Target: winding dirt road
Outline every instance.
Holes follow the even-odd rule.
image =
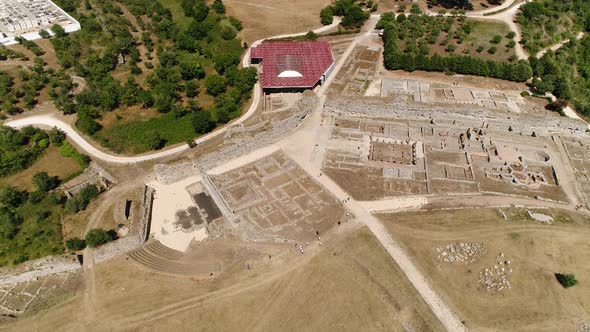
[[[98,148],[77,132],[73,127],[51,115],[39,115],[7,121],[4,125],[16,128],[20,128],[28,126],[32,126],[48,128],[56,127],[65,132],[69,138],[75,142],[84,152],[92,157],[109,163],[122,164],[132,164],[157,159],[168,157],[188,150],[189,146],[185,144],[155,152],[136,156],[121,156],[107,152]],[[230,126],[241,124],[250,118],[256,111],[260,103],[261,95],[261,90],[260,83],[256,83],[253,90],[253,99],[251,104],[247,111],[238,119],[219,129],[195,139],[194,142],[199,144],[225,133]],[[261,43],[264,40],[259,40],[254,42],[245,54],[242,63],[243,67],[250,67],[249,57],[251,48]],[[334,22],[330,25],[324,26],[313,31],[317,33],[321,33],[329,30],[335,27],[340,23],[340,19],[335,18]],[[270,37],[272,38],[280,38],[301,36],[308,32],[304,32]]]

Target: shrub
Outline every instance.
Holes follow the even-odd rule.
[[[51,37],[51,36],[47,30],[42,29],[39,31],[39,35],[43,38],[47,39]]]
[[[76,251],[83,250],[86,246],[86,241],[77,237],[75,237],[67,240],[66,241],[66,248],[71,251]]]
[[[305,34],[305,39],[308,40],[312,40],[310,41],[316,40],[319,36],[313,31],[308,31],[306,35]]]
[[[45,197],[46,196],[46,192],[40,191],[34,191],[28,195],[28,199],[30,203],[35,204],[39,204]]]
[[[82,202],[84,205],[84,207],[92,200],[97,197],[100,193],[100,192],[97,186],[93,185],[86,185],[80,190],[79,197]]]
[[[59,179],[55,176],[50,177],[47,172],[41,172],[37,173],[33,176],[32,181],[35,186],[38,190],[39,191],[44,192],[48,192],[51,190],[56,189],[59,184]]]
[[[109,242],[115,239],[113,232],[108,231],[98,228],[94,228],[96,229],[92,229],[86,234],[85,239],[86,244],[90,247],[93,248],[100,246]]]
[[[489,48],[488,51],[489,54],[495,54],[497,51],[497,47],[495,46],[493,46]]]
[[[498,35],[496,35],[489,41],[494,44],[499,44],[502,40],[502,36]]]
[[[55,34],[56,37],[61,38],[67,36],[67,34],[65,30],[60,25],[56,24],[55,24],[51,27],[51,31]]]
[[[69,211],[75,213],[80,212],[78,211],[82,210],[82,205],[79,199],[75,197],[72,197],[66,201],[65,208]]]
[[[515,38],[516,34],[514,31],[510,31],[506,36],[506,38],[511,39]]]
[[[578,282],[573,274],[566,274],[556,273],[555,276],[557,280],[564,288],[568,288],[573,286],[577,284]]]

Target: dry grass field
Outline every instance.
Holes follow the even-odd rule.
[[[6,330],[165,330],[179,331],[210,330],[234,331],[241,330],[275,330],[288,331],[341,329],[350,331],[369,330],[400,331],[405,327],[417,331],[441,331],[442,327],[382,247],[367,229],[355,230],[351,227],[339,229],[332,240],[302,255],[289,252],[272,258],[268,264],[251,263],[253,268],[248,271],[243,265],[213,280],[198,280],[172,277],[138,270],[134,265],[122,258],[95,267],[96,285],[93,299],[85,299],[83,295],[37,315],[0,328]]]
[[[503,209],[507,221],[497,209],[472,209],[448,211],[431,211],[381,215],[383,221],[394,237],[400,241],[407,251],[443,298],[456,312],[470,330],[477,331],[500,330],[553,331],[561,329],[572,331],[581,321],[590,322],[590,314],[587,308],[590,304],[590,268],[587,263],[590,258],[590,246],[587,240],[590,233],[589,221],[579,216],[551,210],[531,211],[555,216],[555,222],[550,225],[532,221],[524,209]],[[488,252],[472,263],[448,263],[438,260],[436,249],[451,243],[484,243]],[[512,287],[499,292],[488,290],[479,283],[480,271],[486,268],[493,269],[500,252],[504,254],[503,260],[509,260],[513,272],[506,275]],[[556,280],[554,273],[574,273],[580,284],[565,290]]]
[[[300,0],[296,1],[284,0],[261,0],[257,1],[247,0],[224,0],[228,14],[236,17],[242,21],[244,28],[241,34],[242,39],[249,43],[262,38],[283,34],[302,32],[321,27],[319,15],[322,8],[331,3],[331,0]]]

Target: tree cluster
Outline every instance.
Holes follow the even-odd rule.
[[[76,127],[88,135],[93,135],[108,147],[121,152],[121,143],[102,135],[108,128],[103,128],[99,120],[105,113],[133,106],[154,109],[161,113],[174,113],[175,117],[165,117],[169,119],[191,118],[202,110],[215,123],[223,124],[239,114],[243,101],[249,97],[256,78],[256,70],[237,70],[243,50],[241,43],[236,37],[242,26],[240,20],[225,15],[225,6],[221,0],[214,0],[210,5],[204,0],[180,0],[181,11],[188,19],[184,25],[175,21],[171,11],[156,0],[120,0],[136,18],[143,31],[138,39],[130,33],[135,28],[116,14],[121,8],[112,0],[107,0],[95,3],[109,22],[108,31],[100,25],[84,24],[81,32],[51,39],[61,64],[65,68],[74,68],[78,74],[87,80],[87,88],[77,95],[74,102],[65,100],[57,106],[65,113],[77,113]],[[152,61],[152,51],[156,53],[158,60],[144,64],[149,71],[144,84],[130,75],[123,84],[113,78],[112,73],[122,67],[119,59],[124,58],[134,75],[134,68],[141,60],[138,46],[142,43],[148,51],[147,58]],[[140,133],[130,131],[134,136],[125,144],[136,144],[149,149],[157,149],[169,143],[177,143],[168,135],[158,130],[148,130]],[[197,102],[201,88],[214,98],[214,105],[206,111],[190,105]],[[88,40],[107,41],[102,49],[85,48],[82,53],[80,45],[88,44]],[[92,23],[94,18],[75,7],[75,16]],[[206,122],[195,134],[202,134],[202,128],[214,129]],[[210,67],[206,68],[203,63],[212,67],[216,73],[210,73]],[[144,17],[149,18],[150,22],[146,24]],[[201,122],[200,117],[192,122]]]
[[[575,38],[580,31],[590,31],[590,2],[585,1],[567,0],[541,0],[524,3],[521,7],[516,20],[522,29],[522,41],[526,49],[532,54],[536,53],[543,48],[553,45],[562,40]]]
[[[47,134],[41,130],[31,127],[26,127],[18,131],[9,127],[0,126],[0,177],[7,176],[29,167],[45,150],[49,145],[49,139]]]
[[[99,188],[95,185],[90,184],[83,187],[77,195],[68,199],[65,205],[66,209],[74,213],[78,212],[85,209],[91,201],[97,197],[100,193]]]
[[[436,18],[418,14],[411,14],[407,20],[403,14],[396,16],[391,13],[383,15],[381,20],[377,25],[384,30],[383,39],[384,43],[383,58],[385,68],[392,70],[401,69],[410,71],[419,70],[448,72],[498,78],[520,82],[528,80],[533,73],[527,61],[521,61],[516,63],[502,62],[477,58],[467,55],[459,55],[441,56],[437,54],[430,56],[428,45],[437,41],[439,33],[445,30],[450,31],[449,20],[454,18]],[[435,25],[429,30],[427,37],[422,37],[426,34],[425,27],[427,22],[438,22],[444,26]],[[462,33],[469,33],[469,26],[463,25],[461,29]],[[399,44],[400,40],[404,40],[406,45],[404,50],[400,49]],[[448,45],[446,50],[451,53],[455,50]],[[417,42],[417,38],[424,38]]]
[[[369,9],[366,11],[358,0],[336,0],[333,4],[324,8],[320,13],[320,17],[322,25],[327,25],[333,23],[333,16],[341,16],[342,20],[341,25],[347,28],[356,28],[361,27],[370,16],[370,12],[375,5],[373,2],[361,3]]]
[[[575,40],[568,43],[555,52],[549,51],[540,59],[533,57],[529,58],[533,71],[534,77],[531,84],[533,92],[540,95],[550,92],[559,99],[571,101],[571,103],[578,112],[586,116],[590,116],[590,97],[588,93],[588,88],[590,85],[590,37],[585,37],[580,40]]]

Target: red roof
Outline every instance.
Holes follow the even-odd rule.
[[[262,80],[263,88],[304,87],[313,87],[322,77],[334,62],[334,58],[331,51],[329,43],[324,41],[266,41],[251,50],[251,59],[262,59]],[[303,77],[279,77],[280,74],[286,71],[300,73]]]

